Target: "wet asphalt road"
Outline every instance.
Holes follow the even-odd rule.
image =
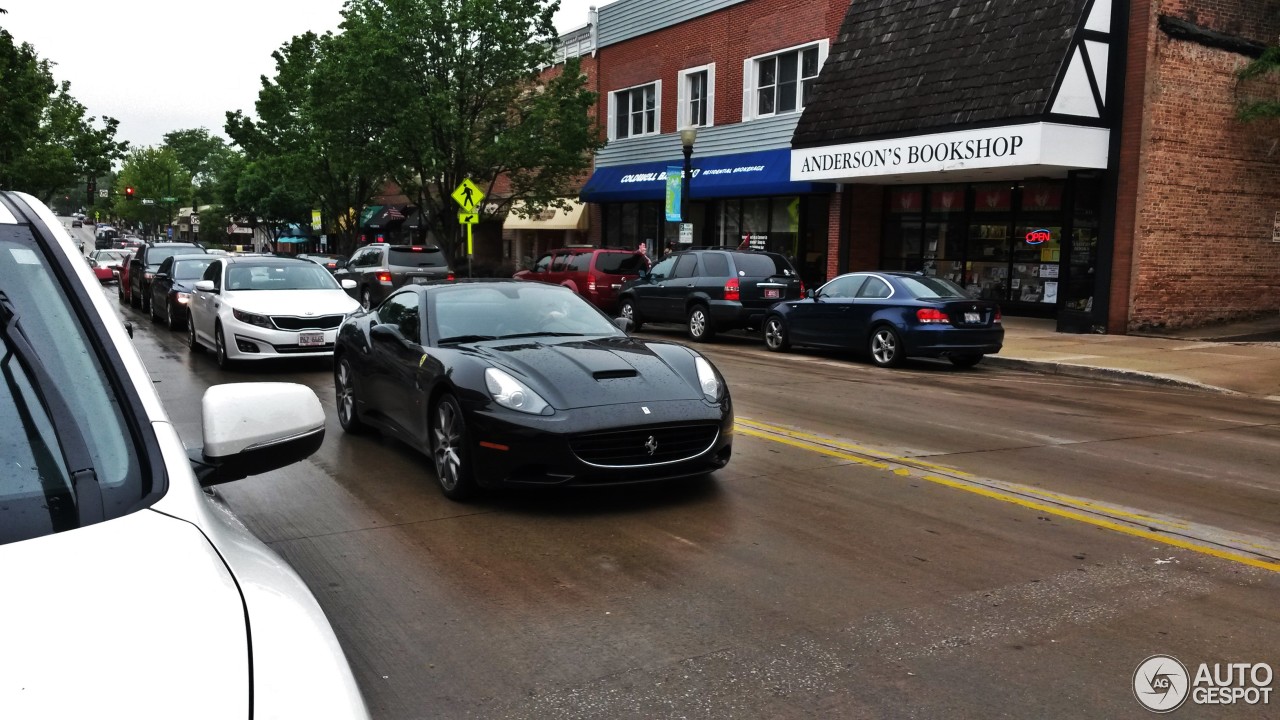
[[[296,567],[329,613],[376,718],[578,718],[1145,717],[1130,688],[1137,663],[1154,653],[1169,653],[1186,663],[1280,661],[1280,404],[1179,390],[1049,377],[993,368],[958,371],[931,361],[883,372],[858,360],[820,353],[768,354],[758,342],[729,338],[703,348],[730,380],[739,419],[732,464],[707,480],[674,487],[490,495],[468,506],[443,499],[425,458],[391,440],[343,435],[334,415],[331,370],[325,362],[219,372],[210,354],[189,354],[182,335],[151,324],[137,311],[120,308],[180,434],[189,445],[199,445],[199,396],[210,384],[252,380],[293,381],[313,387],[331,416],[325,444],[309,461],[218,489],[251,529]],[[1194,707],[1188,702],[1177,717],[1276,717],[1276,707]],[[651,334],[679,340],[675,329]]]

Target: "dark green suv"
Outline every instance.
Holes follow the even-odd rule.
[[[686,324],[690,338],[696,341],[708,340],[721,330],[759,328],[768,308],[779,301],[804,298],[805,289],[798,272],[787,258],[777,253],[724,249],[695,249],[669,255],[623,287],[619,297],[621,315],[631,320],[635,330],[647,322],[669,322]]]

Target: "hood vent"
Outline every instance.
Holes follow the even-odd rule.
[[[627,368],[625,369],[613,369],[593,372],[594,379],[599,380],[635,377],[639,374],[634,368]]]

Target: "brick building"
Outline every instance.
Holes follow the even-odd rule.
[[[793,138],[792,180],[839,183],[825,273],[874,268],[917,270],[949,278],[1017,313],[1056,317],[1061,330],[1114,332],[1201,324],[1280,311],[1280,238],[1274,229],[1280,209],[1280,160],[1275,123],[1241,124],[1234,115],[1238,91],[1235,72],[1280,35],[1280,0],[1049,0],[1039,3],[992,3],[973,0],[854,0]]]
[[[692,149],[688,210],[693,235],[683,239],[690,245],[737,245],[744,243],[790,254],[808,281],[825,277],[833,184],[791,180],[789,169],[791,137],[847,10],[849,0],[619,0],[598,9],[597,63],[600,116],[609,142],[597,155],[595,171],[580,195],[591,207],[590,241],[600,246],[637,248],[642,242],[652,252],[668,242],[680,242],[678,207],[673,220],[665,205],[668,169],[684,166],[680,128],[698,127]]]

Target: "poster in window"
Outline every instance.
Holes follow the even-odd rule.
[[[1026,182],[1023,187],[1022,206],[1023,211],[1056,211],[1061,209],[1063,186],[1058,182]]]
[[[1011,192],[1008,185],[980,185],[975,187],[975,204],[974,211],[979,212],[1008,212],[1011,207]]]
[[[1059,267],[1056,265],[1041,265],[1039,269],[1039,276],[1045,278],[1057,278],[1059,275]]]
[[[889,192],[890,212],[895,213],[919,213],[922,208],[922,190],[918,188],[895,188]]]
[[[1042,302],[1047,303],[1056,303],[1058,291],[1058,282],[1046,282],[1044,285],[1044,294]]]
[[[958,212],[964,210],[965,195],[963,186],[948,185],[931,187],[930,194],[929,210],[934,213],[945,213]]]

